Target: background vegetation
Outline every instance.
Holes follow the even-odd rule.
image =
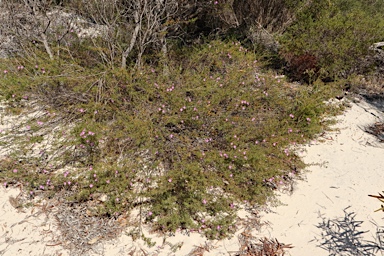
[[[383,39],[383,19],[380,15],[384,8],[379,0],[368,4],[360,0],[314,1],[186,1],[161,0],[117,1],[8,1],[0,3],[7,15],[2,17],[3,37],[12,38],[12,47],[7,50],[8,58],[1,61],[0,95],[7,100],[12,111],[28,117],[17,127],[2,134],[1,144],[13,148],[0,164],[0,177],[7,185],[22,182],[32,198],[42,194],[53,197],[63,194],[68,202],[87,205],[93,214],[116,217],[138,207],[143,220],[159,231],[174,231],[178,228],[198,230],[211,238],[223,237],[234,230],[233,222],[235,210],[242,204],[257,205],[265,203],[277,187],[289,187],[293,179],[304,166],[293,150],[294,146],[314,136],[324,128],[323,116],[336,110],[323,102],[339,93],[355,75],[368,75],[374,63],[369,56],[369,45]],[[23,109],[27,107],[40,106],[40,115],[29,116]],[[289,78],[277,76],[283,72]],[[268,65],[278,70],[267,70]]]

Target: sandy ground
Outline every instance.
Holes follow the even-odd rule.
[[[368,194],[376,194],[384,190],[384,144],[380,145],[374,137],[364,132],[364,127],[378,121],[383,114],[364,102],[352,105],[352,108],[337,118],[338,122],[333,128],[338,130],[331,132],[319,138],[322,142],[314,141],[304,147],[301,152],[305,162],[311,165],[304,181],[298,183],[292,196],[282,194],[278,197],[284,205],[272,209],[273,213],[266,214],[263,219],[270,222],[271,226],[263,232],[282,241],[292,243],[295,247],[290,250],[291,255],[299,256],[304,255],[320,256],[325,255],[384,255],[384,250],[375,250],[375,247],[380,246],[384,247],[384,212],[373,212],[380,207],[380,202],[374,198],[368,197]]]
[[[14,202],[19,194],[19,189],[5,189],[1,186],[0,191],[0,255],[8,256],[23,255],[69,255],[69,253],[64,250],[59,246],[61,243],[55,220],[53,216],[44,211],[44,207],[35,207],[21,210],[14,207],[17,206]]]
[[[341,116],[337,117],[338,123],[333,127],[334,131],[327,133],[300,149],[300,153],[306,163],[310,164],[302,182],[298,180],[292,195],[282,194],[277,195],[282,205],[275,207],[270,207],[270,211],[262,213],[263,220],[271,223],[260,230],[251,232],[256,236],[266,236],[294,246],[287,254],[296,256],[349,255],[384,255],[384,250],[379,250],[380,245],[384,247],[384,212],[373,212],[380,207],[380,202],[367,194],[376,194],[384,190],[384,145],[380,145],[374,137],[364,132],[364,127],[378,121],[383,120],[383,114],[364,102],[355,104]],[[0,255],[72,255],[60,245],[60,235],[57,231],[53,211],[47,215],[40,207],[27,209],[23,212],[13,207],[11,198],[16,198],[19,193],[18,189],[0,187]],[[114,240],[100,243],[91,255],[125,255],[136,250],[136,255],[186,255],[199,246],[209,248],[203,255],[234,255],[239,249],[238,237],[221,241],[207,241],[198,234],[178,234],[165,240],[163,244],[163,238],[150,234],[145,234],[157,244],[150,248],[142,241],[132,241],[131,237],[125,234]]]

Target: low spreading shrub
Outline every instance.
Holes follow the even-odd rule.
[[[334,93],[331,87],[324,85],[310,87],[293,85],[270,74],[261,73],[255,54],[248,51],[238,42],[211,41],[198,47],[187,47],[170,53],[167,75],[163,71],[163,67],[145,64],[141,70],[101,69],[97,66],[87,67],[63,56],[59,64],[55,61],[41,58],[32,60],[26,59],[17,64],[23,68],[13,68],[16,64],[12,59],[4,64],[0,92],[2,97],[12,103],[10,109],[33,105],[45,106],[38,116],[31,117],[20,124],[18,130],[7,130],[1,136],[5,146],[14,145],[13,153],[9,155],[9,161],[0,163],[0,178],[9,185],[20,181],[29,191],[31,197],[49,192],[51,196],[65,192],[66,200],[80,204],[89,204],[95,214],[113,216],[124,214],[139,206],[143,220],[152,225],[153,229],[164,232],[173,231],[179,228],[197,230],[212,238],[223,237],[235,230],[233,222],[236,210],[243,204],[257,205],[265,203],[277,187],[289,186],[293,177],[304,166],[293,150],[296,143],[302,143],[323,129],[322,117],[331,108],[322,102]],[[23,136],[11,136],[21,132]],[[21,156],[25,156],[24,161],[19,161]]]

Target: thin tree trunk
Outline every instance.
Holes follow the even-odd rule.
[[[168,76],[170,71],[169,72],[168,61],[168,53],[167,42],[165,36],[162,36],[161,41],[162,46],[161,50],[162,54],[163,70],[163,74],[164,76]]]
[[[137,9],[134,13],[134,18],[136,25],[134,30],[132,36],[130,43],[127,49],[123,52],[122,57],[122,61],[121,66],[124,70],[126,67],[127,63],[127,59],[130,53],[133,49],[136,43],[139,32],[141,28],[141,24],[139,12]]]
[[[45,49],[49,56],[52,61],[54,57],[50,48],[47,37],[46,37],[45,33],[41,33],[40,35],[42,39],[42,41],[44,45]]]

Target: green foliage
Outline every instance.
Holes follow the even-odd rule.
[[[288,186],[291,178],[304,165],[292,150],[292,146],[304,141],[322,130],[321,118],[328,109],[322,102],[334,93],[331,87],[318,83],[312,87],[294,86],[272,75],[261,73],[255,54],[248,51],[238,42],[211,41],[206,44],[192,48],[188,47],[169,52],[168,73],[164,75],[162,66],[144,65],[141,70],[101,69],[96,65],[87,66],[63,55],[61,62],[46,60],[25,60],[23,71],[12,70],[3,76],[1,94],[29,95],[48,105],[48,113],[56,112],[59,119],[54,119],[52,114],[46,115],[39,125],[31,126],[32,142],[42,144],[39,134],[47,134],[51,131],[58,136],[54,147],[46,148],[47,154],[51,156],[49,168],[36,158],[33,165],[22,163],[14,164],[16,159],[0,165],[0,178],[10,183],[27,181],[32,195],[46,191],[67,192],[67,200],[81,203],[98,202],[97,214],[114,215],[139,207],[147,222],[153,224],[153,228],[164,232],[173,231],[179,228],[199,230],[211,238],[220,238],[234,231],[233,222],[235,211],[240,204],[264,204],[277,186]],[[66,123],[65,119],[76,124],[59,128]],[[20,138],[20,143],[29,143],[27,138]],[[11,60],[7,65],[14,65]]]
[[[283,54],[289,63],[293,56],[300,56],[305,54],[309,54],[316,57],[319,70],[319,75],[323,78],[328,77],[334,79],[340,77],[346,77],[353,73],[362,72],[366,71],[361,68],[365,66],[364,58],[369,55],[369,47],[374,43],[383,40],[384,34],[382,28],[384,24],[384,20],[381,14],[384,10],[384,7],[381,1],[373,1],[369,5],[367,1],[355,0],[348,0],[326,1],[317,0],[312,2],[298,12],[296,22],[288,28],[281,40],[283,49]]]

